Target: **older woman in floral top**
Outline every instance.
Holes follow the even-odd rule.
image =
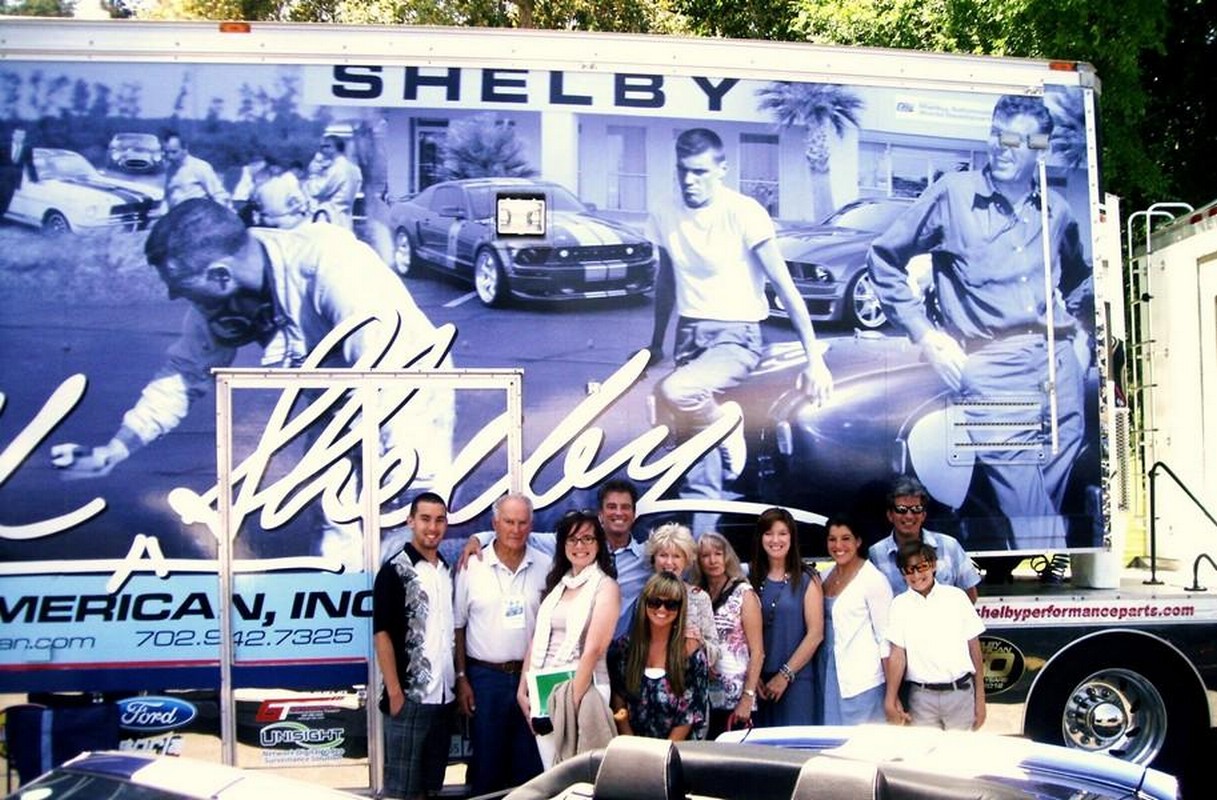
[[[711,740],[727,729],[749,725],[756,702],[756,690],[764,657],[761,607],[755,591],[745,577],[738,557],[728,540],[717,532],[705,532],[699,541],[699,561],[701,588],[710,596],[720,647],[720,656],[710,675],[710,722],[707,735]]]
[[[644,586],[626,643],[615,651],[622,654],[615,670],[613,704],[618,733],[673,740],[692,739],[704,730],[706,723],[708,668],[703,648],[697,648],[688,653],[684,640],[688,601],[684,583],[675,574],[665,572],[652,576]]]

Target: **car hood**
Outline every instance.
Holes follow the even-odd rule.
[[[1039,798],[1075,798],[1082,792],[1095,800],[1126,798],[1139,791],[1142,797],[1169,800],[1178,797],[1177,779],[1154,769],[1104,755],[1012,737],[968,731],[943,731],[925,728],[866,725],[853,727],[837,726],[803,726],[747,729],[725,733],[716,741],[761,744],[801,750],[824,751],[846,758],[875,763],[903,763],[938,774],[968,778],[985,778],[1022,789]]]
[[[98,176],[93,178],[66,177],[45,179],[39,182],[48,186],[54,186],[57,194],[68,197],[75,197],[83,202],[138,203],[149,202],[156,203],[162,198],[162,192],[145,185]]]
[[[877,233],[849,228],[827,227],[817,227],[787,230],[778,235],[777,241],[784,258],[788,261],[810,262],[822,264],[831,264],[851,256],[866,252]]]
[[[583,213],[573,212],[554,212],[551,217],[551,226],[546,242],[553,246],[592,246],[606,244],[619,244],[625,242],[643,242],[643,238],[627,227],[619,223]]]

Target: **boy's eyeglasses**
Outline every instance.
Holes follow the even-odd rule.
[[[682,604],[681,599],[667,599],[652,597],[646,599],[646,607],[652,610],[657,610],[663,608],[671,612],[675,612],[679,610]]]
[[[903,574],[910,576],[916,574],[923,574],[933,568],[933,562],[922,562],[914,565],[907,565],[902,570]]]

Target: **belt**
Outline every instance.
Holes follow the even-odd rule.
[[[972,673],[967,673],[961,677],[950,682],[940,683],[926,683],[908,680],[909,684],[915,687],[931,691],[936,691],[940,692],[958,690],[963,690],[971,688],[973,676]]]
[[[498,663],[485,661],[467,656],[466,661],[467,666],[474,666],[501,672],[517,675],[522,672],[523,662],[519,660]]]
[[[1047,327],[1043,325],[1024,325],[993,331],[987,336],[965,337],[964,342],[969,350],[981,348],[985,346],[1017,337],[1030,336],[1047,337],[1048,331]],[[1076,331],[1074,327],[1056,327],[1054,336],[1059,340],[1066,339],[1073,336]]]

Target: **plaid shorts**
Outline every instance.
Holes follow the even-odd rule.
[[[385,749],[384,798],[399,798],[419,796],[425,790],[437,791],[442,787],[448,759],[449,746],[445,722],[445,705],[416,703],[406,698],[403,708],[397,716],[385,715]]]

